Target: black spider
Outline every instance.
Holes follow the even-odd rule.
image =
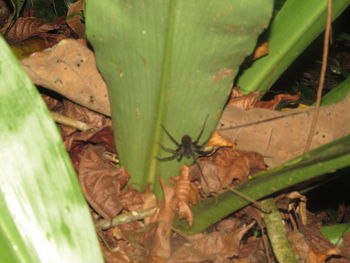
[[[187,158],[191,158],[192,156],[193,161],[196,162],[196,154],[203,156],[207,155],[207,152],[201,150],[203,147],[207,142],[206,140],[202,145],[198,145],[198,143],[203,133],[208,117],[209,116],[207,116],[204,123],[202,128],[196,140],[192,142],[192,138],[188,135],[184,135],[181,140],[181,143],[178,143],[171,135],[162,124],[162,127],[167,135],[171,140],[177,147],[177,149],[175,150],[165,147],[164,146],[160,144],[161,148],[165,151],[174,154],[170,156],[163,158],[156,158],[160,161],[169,161],[175,159],[179,160],[180,162],[183,157]]]

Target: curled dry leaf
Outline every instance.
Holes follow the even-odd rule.
[[[333,255],[340,256],[340,248],[329,245],[320,250],[315,248],[307,239],[308,239],[306,235],[296,231],[291,231],[287,233],[287,237],[292,246],[294,250],[302,261],[308,263],[325,263],[328,258]],[[310,236],[309,239],[314,237]]]
[[[259,99],[260,97],[260,93],[259,91],[251,92],[252,93],[246,95],[240,92],[239,88],[237,87],[232,88],[231,97],[228,104],[234,106],[243,110],[253,109],[256,103]]]
[[[343,243],[341,247],[341,249],[342,255],[343,255],[348,258],[350,258],[350,232],[346,233],[343,237]]]
[[[259,58],[268,54],[268,50],[269,44],[266,40],[265,42],[259,44],[258,48],[257,46],[252,57],[253,60],[257,60]]]
[[[159,206],[159,210],[152,218],[151,222],[157,222],[157,227],[155,232],[150,233],[153,237],[151,242],[145,244],[145,247],[149,252],[148,262],[168,262],[166,261],[170,256],[170,241],[171,227],[174,220],[177,201],[174,188],[173,188],[168,185],[160,178],[161,186],[163,190],[164,196]]]
[[[282,214],[283,218],[290,221],[291,223],[294,227],[294,229],[297,229],[297,225],[304,224],[302,225],[307,225],[307,218],[308,220],[307,213],[307,207],[306,209],[307,198],[299,193],[295,191],[287,194],[282,194],[277,197],[276,200],[277,207],[282,211],[285,211],[286,214]],[[296,223],[295,220],[299,220]],[[300,223],[299,221],[300,218]]]
[[[21,60],[25,70],[35,84],[39,85],[56,92],[77,103],[97,112],[110,116],[110,106],[106,86],[96,67],[96,63],[92,51],[78,41],[71,39],[65,39],[48,51],[39,53],[35,53],[29,58]]]
[[[127,183],[129,176],[124,168],[115,168],[106,161],[101,158],[104,151],[103,147],[89,145],[91,146],[87,147],[82,155],[78,173],[79,180],[86,199],[93,208],[97,212],[106,219],[110,220],[122,210],[122,205],[119,198],[119,190]]]
[[[70,151],[70,155],[73,162],[75,168],[79,167],[81,156],[81,152],[84,151],[86,144],[89,143],[102,146],[109,152],[115,152],[114,142],[113,137],[113,131],[111,126],[107,126],[99,129],[95,129],[82,132],[75,133],[64,141],[66,149]],[[108,159],[103,156],[101,157],[105,160]]]
[[[61,111],[63,109],[63,105],[61,101],[57,99],[47,95],[41,93],[42,98],[44,99],[45,103],[50,111]]]
[[[263,156],[259,153],[236,150],[229,148],[221,148],[212,156],[208,158],[200,158],[198,161],[202,168],[203,175],[208,183],[207,186],[203,179],[201,183],[202,188],[206,195],[220,192],[224,189],[229,187],[232,184],[239,184],[247,180],[248,176],[256,172],[266,169]],[[192,166],[191,171],[192,178],[198,178],[200,171],[196,166]]]
[[[241,241],[244,235],[255,223],[254,222],[246,226],[241,227],[232,233],[213,232],[209,234],[199,234],[191,236],[188,236],[191,242],[190,244],[185,244],[172,253],[171,258],[166,262],[171,263],[177,263],[200,262],[226,262],[227,259],[238,255]]]
[[[66,26],[64,20],[60,19],[50,22],[47,22],[35,17],[21,17],[16,20],[16,22],[13,26],[8,33],[6,37],[9,43],[14,44],[30,38],[36,36],[38,36],[46,40],[54,40],[53,43],[57,43],[57,41],[61,40],[69,36],[70,32],[68,31]],[[60,29],[60,34],[52,34],[46,33],[53,30],[57,30]]]
[[[112,126],[111,119],[107,117],[102,114],[92,111],[85,107],[79,105],[68,100],[63,100],[63,110],[62,114],[67,117],[75,120],[84,123],[90,127],[99,128],[106,126]],[[65,125],[61,125],[61,135],[64,140],[66,144],[67,149],[70,149],[68,141],[75,140],[69,137],[75,134],[77,130],[74,128]]]
[[[177,206],[178,210],[179,218],[183,218],[187,220],[189,226],[192,226],[193,220],[193,216],[191,211],[189,207],[190,196],[191,194],[190,178],[190,174],[189,173],[190,169],[187,165],[183,165],[180,170],[180,174],[175,183],[175,194],[177,201]]]
[[[232,141],[224,137],[218,132],[214,132],[209,140],[206,148],[205,151],[208,151],[207,147],[234,147],[235,145]]]
[[[123,204],[123,208],[127,211],[133,211],[140,210],[144,208],[145,199],[147,195],[136,190],[131,186],[128,186],[128,189],[121,192],[120,197],[121,203]]]
[[[300,95],[296,94],[295,95],[287,94],[279,94],[274,96],[274,99],[267,101],[260,101],[256,102],[255,107],[256,108],[274,109],[283,101],[287,101],[285,100],[292,101],[298,101],[300,97]]]
[[[84,2],[83,0],[79,0],[72,4],[67,13],[67,16],[66,21],[69,26],[79,37],[79,38],[83,38],[85,34],[85,27],[81,20],[82,12],[84,9]]]

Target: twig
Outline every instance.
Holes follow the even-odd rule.
[[[53,118],[55,122],[71,127],[81,131],[85,131],[94,128],[83,122],[76,120],[72,119],[61,114],[55,112],[51,112]]]
[[[96,228],[99,229],[105,230],[111,227],[131,222],[138,220],[143,219],[150,216],[154,213],[157,208],[155,207],[151,207],[153,208],[144,209],[127,213],[114,217],[111,221],[104,219],[102,219],[96,222]]]
[[[327,20],[325,33],[324,38],[324,43],[322,60],[322,64],[320,76],[320,79],[317,91],[317,96],[315,109],[309,133],[304,150],[304,153],[308,151],[309,151],[315,131],[316,126],[319,114],[322,95],[322,93],[324,86],[325,75],[327,67],[327,61],[328,57],[329,45],[332,17],[332,0],[328,0],[328,5]]]
[[[232,187],[227,187],[227,189],[235,194],[244,200],[249,202],[252,203],[253,206],[261,211],[266,214],[270,213],[270,211],[266,210],[265,211],[259,203],[259,202],[253,199],[239,191]]]

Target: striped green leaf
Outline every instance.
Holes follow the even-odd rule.
[[[86,262],[103,262],[88,207],[83,197],[75,174],[56,127],[45,105],[36,89],[27,76],[1,36],[0,41],[0,135],[0,212],[0,262],[9,263],[19,262],[23,263]]]

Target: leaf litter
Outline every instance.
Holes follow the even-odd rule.
[[[311,118],[308,109],[284,113],[272,110],[283,100],[298,101],[299,95],[282,94],[267,102],[259,101],[260,94],[256,92],[246,95],[240,94],[237,88],[233,89],[232,97],[218,126],[222,131],[215,133],[208,145],[213,154],[197,159],[203,169],[201,174],[197,166],[182,166],[179,174],[170,180],[170,185],[161,180],[164,198],[158,201],[148,188],[142,194],[131,187],[125,187],[130,176],[124,168],[119,166],[114,142],[106,84],[98,72],[93,54],[84,41],[65,38],[73,36],[83,37],[84,30],[80,18],[77,14],[82,8],[83,1],[78,1],[72,7],[69,14],[74,14],[71,20],[58,19],[52,22],[44,22],[34,17],[20,18],[9,33],[7,40],[15,44],[34,37],[40,37],[50,49],[36,53],[22,61],[23,67],[36,85],[46,88],[41,91],[44,99],[51,111],[87,125],[88,130],[77,130],[75,126],[60,125],[62,138],[77,172],[79,181],[95,222],[101,246],[106,262],[276,262],[265,229],[264,217],[269,216],[251,205],[244,208],[223,219],[201,234],[185,236],[171,227],[176,216],[185,219],[190,226],[195,218],[191,211],[191,206],[247,180],[254,173],[276,165],[299,154],[299,149],[305,137],[297,129]],[[304,262],[310,263],[329,262],[333,263],[350,262],[344,255],[350,255],[350,234],[344,236],[343,246],[333,245],[320,234],[321,218],[306,211],[306,197],[294,191],[292,195],[280,195],[274,199],[285,224],[286,234],[298,258]],[[348,120],[344,112],[349,102],[345,101],[331,106],[322,108],[318,132],[320,138],[315,140],[313,148],[341,136],[348,130]],[[330,121],[333,123],[332,130],[328,129]]]

